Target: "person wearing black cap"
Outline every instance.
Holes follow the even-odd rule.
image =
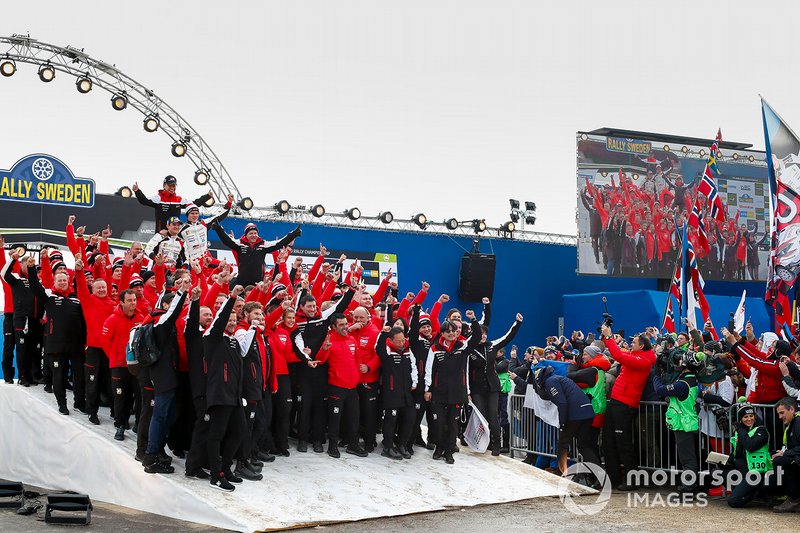
[[[383,384],[382,397],[382,406],[384,410],[383,439],[383,450],[381,455],[393,459],[411,459],[411,454],[406,445],[412,438],[412,432],[415,415],[413,392],[418,388],[418,373],[414,356],[410,349],[402,327],[385,326],[377,339],[376,350],[381,360],[381,379]]]
[[[559,418],[559,435],[556,454],[558,459],[558,466],[562,475],[566,474],[567,466],[567,453],[574,437],[578,438],[578,450],[583,457],[585,462],[600,465],[600,460],[595,453],[595,446],[592,442],[591,424],[595,414],[592,405],[591,399],[570,379],[564,376],[556,375],[552,366],[546,366],[536,370],[534,374],[534,388],[541,398],[551,402],[558,408]]]
[[[735,410],[737,423],[731,438],[731,451],[727,467],[737,470],[745,477],[750,471],[756,472],[762,475],[771,471],[773,467],[769,450],[770,435],[762,420],[756,417],[755,408],[741,397],[742,402],[731,407]],[[733,508],[743,507],[758,496],[762,492],[774,490],[774,483],[766,487],[762,478],[759,483],[753,483],[744,478],[740,483],[733,488],[727,500],[728,505]],[[769,480],[774,481],[774,476],[770,476]]]
[[[183,240],[179,235],[182,225],[182,221],[176,215],[167,220],[166,234],[156,233],[147,244],[145,250],[149,257],[154,259],[159,254],[163,255],[167,267],[172,269],[180,267],[186,260],[186,254]]]
[[[220,239],[225,246],[232,250],[237,262],[238,272],[236,283],[243,286],[254,285],[263,280],[265,272],[265,258],[267,254],[280,249],[289,244],[303,233],[299,226],[280,239],[273,241],[264,241],[259,235],[257,226],[253,223],[249,223],[245,226],[243,235],[236,242],[227,234],[217,221],[212,226]]]
[[[663,384],[659,375],[653,370],[653,386],[656,394],[668,401],[669,405],[666,411],[665,418],[666,426],[674,432],[678,457],[684,470],[696,474],[693,479],[685,480],[678,490],[682,492],[693,492],[696,487],[696,475],[699,466],[697,454],[696,436],[699,428],[699,418],[696,407],[699,390],[696,374],[703,366],[705,362],[705,354],[701,352],[694,352],[688,351],[681,354],[680,361],[674,364],[680,368],[680,374],[676,381],[667,385]]]
[[[209,200],[213,199],[213,195],[212,191],[199,197],[193,201],[189,202],[176,194],[176,187],[177,181],[174,176],[169,175],[164,178],[163,187],[153,197],[149,198],[139,189],[138,182],[134,183],[132,189],[135,194],[138,201],[143,205],[154,208],[156,225],[156,233],[167,228],[167,223],[170,218],[179,216],[182,210],[191,203],[198,205],[205,205]]]

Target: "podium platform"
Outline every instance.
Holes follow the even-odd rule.
[[[264,466],[262,482],[243,482],[230,494],[213,489],[206,481],[185,478],[183,460],[174,458],[175,473],[168,475],[147,474],[135,459],[135,434],[127,430],[123,442],[113,440],[114,428],[107,409],[100,409],[101,426],[89,424],[87,416],[73,410],[69,416],[59,415],[53,395],[44,392],[42,386],[26,388],[0,383],[0,410],[4,434],[0,441],[0,477],[55,490],[72,490],[87,494],[93,499],[173,518],[239,531],[271,530],[433,511],[447,508],[507,502],[562,494],[557,477],[508,458],[475,453],[462,447],[454,465],[432,460],[430,450],[418,450],[411,460],[393,461],[374,453],[367,458],[360,458],[343,453],[340,459],[330,458],[327,454],[297,453]]]

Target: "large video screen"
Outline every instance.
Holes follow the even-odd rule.
[[[712,142],[706,145],[684,144],[672,135],[661,140],[648,135],[648,140],[584,133],[577,133],[578,252],[578,274],[658,278],[671,278],[680,248],[680,229],[693,210]],[[770,205],[767,165],[764,152],[727,148],[723,142],[720,157],[715,158],[720,173],[715,180],[724,208],[725,222],[711,219],[709,206],[704,196],[700,194],[700,210],[707,237],[707,245],[694,228],[689,227],[689,240],[696,251],[700,270],[705,279],[739,281],[766,280],[769,259]]]

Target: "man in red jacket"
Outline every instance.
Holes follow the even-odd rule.
[[[359,400],[359,409],[366,452],[372,452],[375,448],[378,411],[378,393],[381,362],[376,350],[376,343],[380,330],[371,319],[368,309],[360,305],[353,312],[353,324],[349,327],[349,331],[356,343],[356,357],[360,374],[359,384],[357,388]]]
[[[136,379],[127,369],[126,348],[129,340],[130,330],[135,326],[142,323],[145,317],[137,314],[137,301],[135,293],[130,289],[126,289],[119,294],[120,303],[112,315],[107,318],[103,325],[102,336],[104,342],[103,349],[109,359],[114,397],[114,413],[116,432],[114,439],[119,440],[124,440],[124,432],[128,427],[131,408],[135,407],[136,417],[140,411],[139,404],[139,387]]]
[[[108,358],[102,348],[104,343],[102,332],[106,319],[114,312],[115,306],[113,300],[109,297],[107,284],[104,279],[95,279],[92,284],[92,293],[90,293],[85,276],[83,261],[78,257],[75,262],[75,278],[78,298],[79,298],[87,329],[87,339],[85,371],[85,381],[86,411],[92,424],[99,425],[99,420],[97,415],[100,397],[100,393],[108,384],[105,378],[109,373],[109,367]]]
[[[620,364],[620,372],[614,383],[608,403],[604,425],[603,443],[606,471],[614,486],[621,490],[630,490],[635,489],[627,481],[627,473],[636,467],[636,455],[634,445],[633,423],[638,411],[641,397],[652,367],[657,360],[649,339],[643,334],[635,336],[631,344],[631,352],[622,351],[613,339],[613,333],[610,327],[604,325],[601,330],[601,336],[613,359]]]
[[[347,319],[342,313],[334,313],[331,317],[331,332],[324,342],[316,360],[307,362],[308,366],[315,367],[319,363],[328,362],[328,435],[329,439],[328,454],[335,458],[341,457],[338,448],[338,438],[343,414],[346,428],[345,433],[349,441],[346,452],[363,458],[369,454],[359,446],[358,432],[359,414],[359,406],[356,388],[359,382],[360,374],[356,357],[356,341],[349,335]]]

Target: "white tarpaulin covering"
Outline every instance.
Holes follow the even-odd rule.
[[[263,468],[264,481],[239,484],[233,493],[224,493],[211,488],[207,482],[185,478],[183,461],[175,458],[176,473],[169,475],[147,475],[140,464],[134,460],[135,434],[127,430],[124,442],[113,441],[114,428],[106,409],[100,409],[101,426],[91,426],[86,416],[74,411],[68,416],[59,415],[53,396],[43,392],[43,387],[24,388],[0,384],[0,411],[3,423],[3,433],[0,439],[0,477],[50,489],[78,491],[98,500],[170,517],[236,530],[249,531],[409,514],[452,507],[505,502],[561,494],[556,477],[509,458],[474,453],[462,447],[454,465],[432,460],[430,451],[419,449],[411,460],[394,461],[374,453],[365,459],[342,453],[342,459],[333,459],[325,454],[293,452],[290,458],[280,458]]]

